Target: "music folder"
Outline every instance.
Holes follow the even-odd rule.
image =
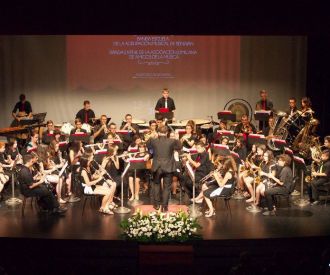
[[[236,114],[233,114],[231,111],[227,110],[222,110],[224,111],[219,111],[217,114],[219,120],[223,120],[227,121],[228,120],[232,121],[236,121]]]

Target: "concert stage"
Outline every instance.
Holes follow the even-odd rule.
[[[135,274],[144,271],[144,274],[162,274],[170,272],[174,274],[193,274],[209,271],[225,274],[234,266],[238,264],[240,255],[244,250],[248,252],[249,257],[253,258],[251,265],[256,267],[271,265],[273,260],[279,257],[289,271],[299,267],[298,261],[307,257],[312,263],[318,264],[323,250],[330,246],[330,206],[321,205],[317,206],[300,208],[293,205],[289,208],[278,209],[276,217],[263,217],[261,213],[253,214],[245,210],[247,205],[244,201],[231,199],[231,215],[226,209],[222,200],[217,201],[216,216],[212,218],[199,217],[199,221],[202,227],[201,233],[204,239],[186,244],[140,245],[134,242],[123,241],[118,223],[130,215],[120,215],[116,214],[112,216],[100,214],[88,204],[82,217],[82,202],[68,205],[68,210],[65,217],[55,217],[37,213],[36,209],[27,202],[24,218],[21,214],[21,208],[8,208],[2,201],[0,209],[0,241],[1,251],[0,266],[4,267],[9,274],[32,273],[36,274],[37,270],[50,274],[61,272],[65,274],[88,273],[116,273]],[[141,198],[147,203],[148,198]]]

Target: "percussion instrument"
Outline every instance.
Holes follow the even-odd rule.
[[[147,122],[145,120],[137,119],[132,119],[132,123],[135,124],[139,124],[137,125],[144,124]]]
[[[194,124],[201,126],[199,125],[208,124],[212,121],[210,119],[206,119],[194,118],[195,119],[191,119],[181,120],[182,125],[183,124],[186,125],[189,120],[192,120],[196,123]]]
[[[72,129],[73,130],[74,128],[75,127],[68,122],[65,123],[63,123],[60,129],[61,133],[65,134],[66,135],[70,135]]]
[[[186,124],[180,123],[182,122],[178,122],[174,123],[171,123],[167,125],[171,127],[174,128],[185,128]]]

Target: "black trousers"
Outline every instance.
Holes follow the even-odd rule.
[[[282,194],[284,195],[289,193],[286,187],[278,186],[276,187],[270,188],[265,191],[265,197],[267,205],[269,211],[272,211],[274,208],[274,200],[273,196],[278,194]]]
[[[312,180],[308,186],[308,192],[310,200],[311,201],[315,201],[319,200],[319,188],[323,186],[324,184],[329,182],[329,180],[325,177],[319,177],[321,178],[317,178],[313,180]]]
[[[40,199],[41,205],[44,206],[45,209],[51,210],[60,206],[56,198],[53,193],[49,190],[48,190],[46,186],[42,185],[41,185],[31,189],[26,189],[22,192],[24,196],[29,197],[39,197]]]
[[[154,204],[159,205],[166,206],[167,208],[168,204],[170,191],[171,188],[172,180],[173,173],[169,173],[164,171],[160,168],[159,168],[154,172],[153,177],[154,182],[153,187],[153,196]],[[161,193],[161,190],[161,179],[163,179],[163,189]]]

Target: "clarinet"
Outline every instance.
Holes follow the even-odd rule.
[[[98,170],[103,171],[101,172],[105,172],[105,174],[108,178],[110,180],[114,182],[115,182],[112,178],[110,174],[109,174],[105,168],[104,168],[98,163],[94,160],[92,162],[96,164],[98,168]]]

